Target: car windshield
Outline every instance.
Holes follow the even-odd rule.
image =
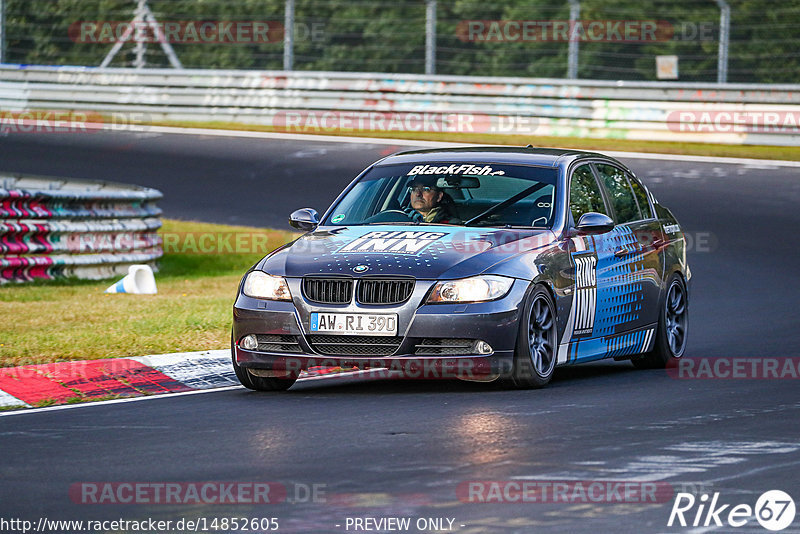
[[[442,162],[376,166],[360,179],[334,207],[322,224],[331,225],[407,224],[445,224],[465,226],[497,226],[550,228],[553,224],[557,170],[552,168],[488,163],[443,163]]]

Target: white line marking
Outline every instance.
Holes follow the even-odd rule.
[[[376,144],[381,145],[444,148],[478,146],[511,146],[473,143],[460,143],[420,140],[339,136],[234,130],[132,125],[126,132],[196,135],[241,138],[310,141],[341,143]],[[645,159],[669,161],[680,161],[721,164],[754,165],[792,167],[800,167],[800,161],[704,156],[598,150],[598,152],[617,158]],[[86,129],[99,129],[120,132],[109,125],[100,125],[86,124]],[[568,150],[581,150],[579,149],[564,149]]]
[[[707,480],[706,483],[713,484],[742,478],[766,471],[775,470],[784,470],[787,472],[791,471],[798,466],[800,466],[800,461],[795,461],[779,464],[773,464],[752,469],[743,472],[739,472],[733,475],[725,476]]]
[[[178,396],[184,396],[215,392],[227,391],[237,389],[243,389],[243,386],[229,386],[215,389],[207,389],[184,392],[169,393],[137,397],[110,400],[53,406],[40,408],[24,409],[18,411],[0,412],[0,417],[4,417],[20,415],[81,408],[111,404],[135,402],[158,399],[172,398]]]
[[[17,411],[0,412],[0,417],[27,414],[39,413],[69,409],[80,408],[110,404],[114,404],[166,398],[205,393],[244,389],[239,385],[210,388],[184,392],[167,393],[137,397],[71,404],[28,409],[21,409]],[[369,369],[356,371],[322,375],[309,376],[298,379],[298,383],[327,379],[360,377],[364,375],[385,373],[387,378],[394,376],[400,376],[396,372],[385,369]],[[177,356],[193,353],[176,353]],[[28,406],[24,403],[19,406]],[[161,356],[174,356],[170,354]]]
[[[736,474],[711,479],[702,477],[702,473],[746,463],[752,457],[773,458],[776,453],[791,454],[800,450],[800,446],[789,442],[736,442],[710,441],[712,442],[684,443],[663,447],[667,451],[676,451],[684,454],[665,454],[658,452],[648,455],[636,456],[622,465],[595,467],[575,469],[567,468],[561,471],[511,477],[517,479],[583,480],[592,479],[617,479],[641,482],[654,482],[677,477],[683,475],[690,475],[701,480],[703,484],[710,484],[737,479],[759,472],[784,468],[784,472],[792,472],[787,468],[800,464],[800,460],[779,464],[774,463],[742,472],[741,465]]]

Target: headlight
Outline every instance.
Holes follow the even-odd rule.
[[[483,275],[464,279],[438,282],[426,302],[435,303],[477,302],[494,300],[505,296],[513,284],[513,278],[489,275]]]
[[[252,271],[247,276],[243,285],[243,293],[249,297],[272,300],[290,301],[291,297],[287,283],[283,277],[275,276],[270,275],[261,271]]]

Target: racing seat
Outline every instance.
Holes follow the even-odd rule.
[[[444,206],[451,216],[451,218],[461,220],[459,213],[458,207],[451,195],[446,191],[442,191],[443,195],[439,205]]]

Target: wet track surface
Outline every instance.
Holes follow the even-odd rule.
[[[674,379],[666,371],[635,371],[628,362],[602,362],[558,370],[549,388],[536,391],[506,391],[482,384],[425,381],[348,381],[299,384],[286,394],[258,394],[241,389],[0,418],[0,517],[57,519],[279,517],[281,532],[344,532],[347,517],[452,518],[455,532],[690,532],[690,528],[667,527],[673,495],[654,503],[465,503],[469,496],[460,490],[468,481],[601,480],[667,483],[673,490],[719,492],[721,503],[753,505],[762,492],[779,488],[800,499],[800,391],[797,380]],[[694,276],[687,357],[800,357],[797,274],[800,270],[800,171],[796,168],[684,162],[665,160],[625,160],[679,220],[690,237],[690,261]],[[220,138],[149,134],[21,135],[0,138],[0,170],[120,181],[156,187],[166,193],[161,205],[167,217],[284,228],[289,210],[308,205],[322,211],[354,174],[379,157],[403,148],[382,145]],[[277,482],[286,485],[294,502],[296,485],[324,484],[323,500],[265,505],[94,505],[74,503],[69,493],[71,483],[106,482],[193,482],[216,481]],[[753,518],[738,532],[764,531]]]

